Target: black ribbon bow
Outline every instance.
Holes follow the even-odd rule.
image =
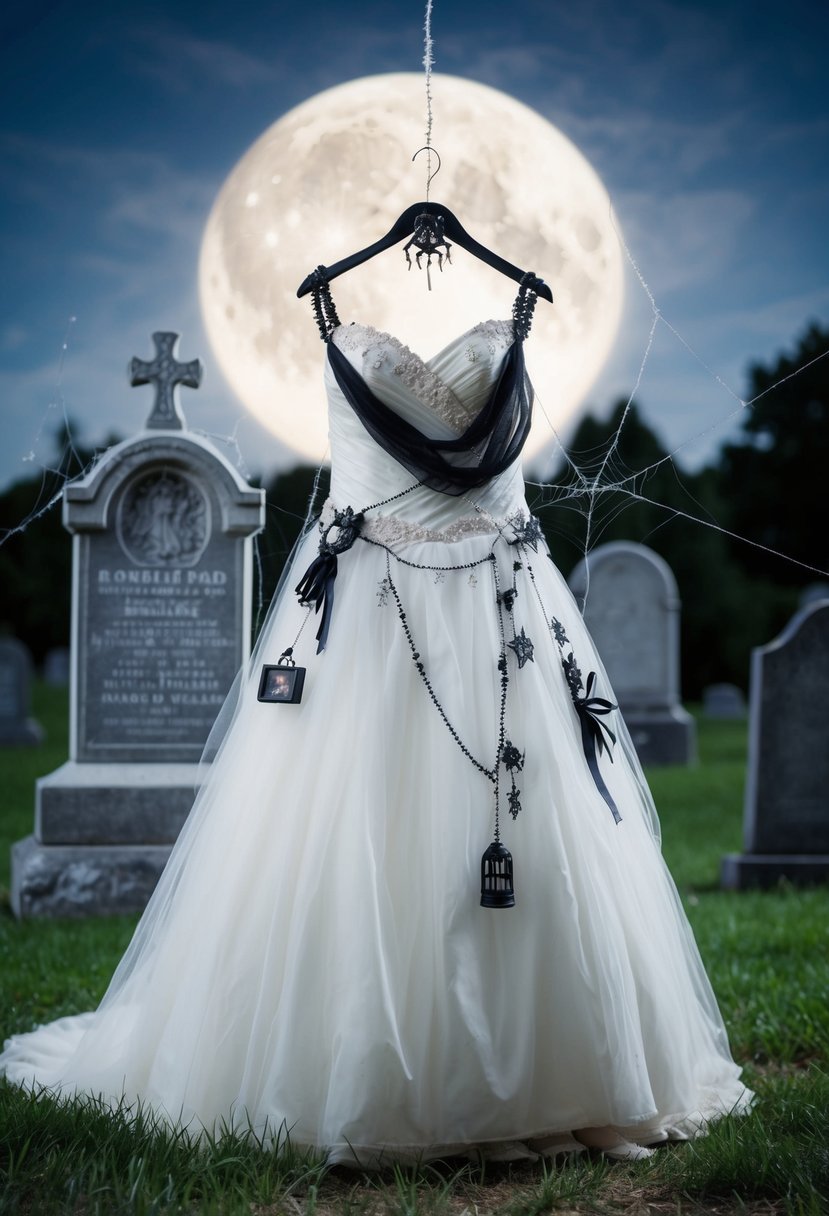
[[[616,823],[621,822],[621,815],[602,777],[599,767],[598,758],[606,748],[612,763],[613,757],[609,745],[616,742],[616,736],[602,718],[618,707],[607,699],[591,695],[596,681],[596,671],[589,673],[584,696],[573,695],[573,700],[580,722],[584,754],[598,790],[608,806]]]
[[[362,513],[355,513],[350,506],[340,511],[335,511],[332,522],[323,532],[320,542],[318,555],[311,563],[296,588],[301,606],[315,606],[316,613],[323,612],[316,636],[318,644],[317,653],[321,653],[326,645],[334,603],[334,585],[338,570],[338,554],[352,547],[359,534],[363,517]],[[329,536],[335,528],[338,534],[332,541]]]

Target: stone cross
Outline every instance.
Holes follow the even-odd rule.
[[[178,430],[184,429],[184,417],[177,399],[176,388],[179,383],[191,388],[198,388],[202,375],[202,364],[198,358],[182,364],[176,357],[179,338],[178,333],[158,331],[152,335],[156,350],[155,358],[149,362],[134,357],[129,364],[130,385],[137,386],[154,383],[156,392],[152,411],[145,425],[145,429]]]

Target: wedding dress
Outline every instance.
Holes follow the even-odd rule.
[[[526,506],[520,467],[521,410],[493,420],[489,435],[458,451],[459,438],[488,409],[524,336],[518,319],[480,323],[427,361],[367,324],[339,324],[317,297],[329,358],[325,370],[332,462],[330,498],[318,524],[301,539],[233,704],[232,721],[146,912],[98,1010],[62,1019],[8,1040],[0,1066],[12,1082],[139,1101],[192,1128],[248,1127],[326,1151],[330,1160],[365,1164],[439,1156],[516,1142],[575,1147],[573,1130],[609,1126],[640,1142],[697,1134],[709,1120],[750,1105],[679,898],[660,853],[657,815],[619,712],[605,712],[613,692],[576,606]],[[481,858],[494,834],[497,792],[500,837],[514,858],[514,907],[481,907]],[[307,674],[300,704],[273,704],[256,699],[262,664],[276,664],[288,646]],[[395,447],[401,425],[406,436],[424,435],[473,488],[431,488],[439,477]],[[318,578],[303,607],[293,589],[316,560]],[[350,398],[362,393],[376,413],[361,415]],[[486,463],[502,470],[474,486]],[[395,435],[378,438],[383,412]],[[616,743],[594,725],[601,714]]]

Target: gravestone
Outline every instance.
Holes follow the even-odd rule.
[[[175,358],[176,334],[155,334],[158,355],[152,363],[131,362],[132,384],[155,383],[155,402],[144,432],[108,450],[86,477],[65,486],[63,523],[73,535],[73,563],[69,762],[36,783],[35,834],[13,846],[12,905],[17,916],[93,915],[138,910],[146,903],[193,801],[204,743],[238,669],[248,654],[251,622],[252,536],[263,527],[264,491],[250,487],[209,441],[187,431],[175,393],[178,382],[197,387],[201,375],[198,360],[182,366]]]
[[[0,746],[38,745],[42,742],[44,735],[41,726],[29,716],[30,704],[30,689],[32,666],[31,657],[26,647],[19,640],[9,637],[0,637]]]
[[[43,672],[44,681],[51,687],[63,687],[69,684],[70,672],[70,652],[68,648],[58,647],[47,652],[44,659]]]
[[[747,710],[745,699],[742,691],[738,686],[728,683],[721,683],[708,686],[703,690],[703,711],[706,717],[717,719],[739,719],[745,717]]]
[[[781,877],[797,884],[829,880],[829,721],[822,705],[829,682],[829,603],[821,601],[799,611],[776,640],[752,651],[749,746],[744,818],[744,853],[725,856],[722,863],[721,884],[728,889],[774,885]]]
[[[799,607],[804,608],[814,603],[829,600],[829,582],[823,581],[808,584],[801,592],[799,598]]]
[[[642,764],[690,764],[696,759],[696,725],[679,701],[679,635],[680,603],[675,579],[665,560],[644,545],[618,540],[598,547],[572,571],[569,582],[608,674],[616,698]]]

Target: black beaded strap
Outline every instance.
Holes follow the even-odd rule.
[[[311,277],[313,282],[311,293],[313,310],[322,340],[328,342],[335,328],[339,327],[341,323],[337,314],[326,275],[326,268],[321,264],[313,272]]]
[[[530,330],[537,298],[537,287],[542,281],[531,271],[527,271],[520,281],[519,290],[513,305],[512,315],[514,336],[517,341],[523,341],[528,337]]]

